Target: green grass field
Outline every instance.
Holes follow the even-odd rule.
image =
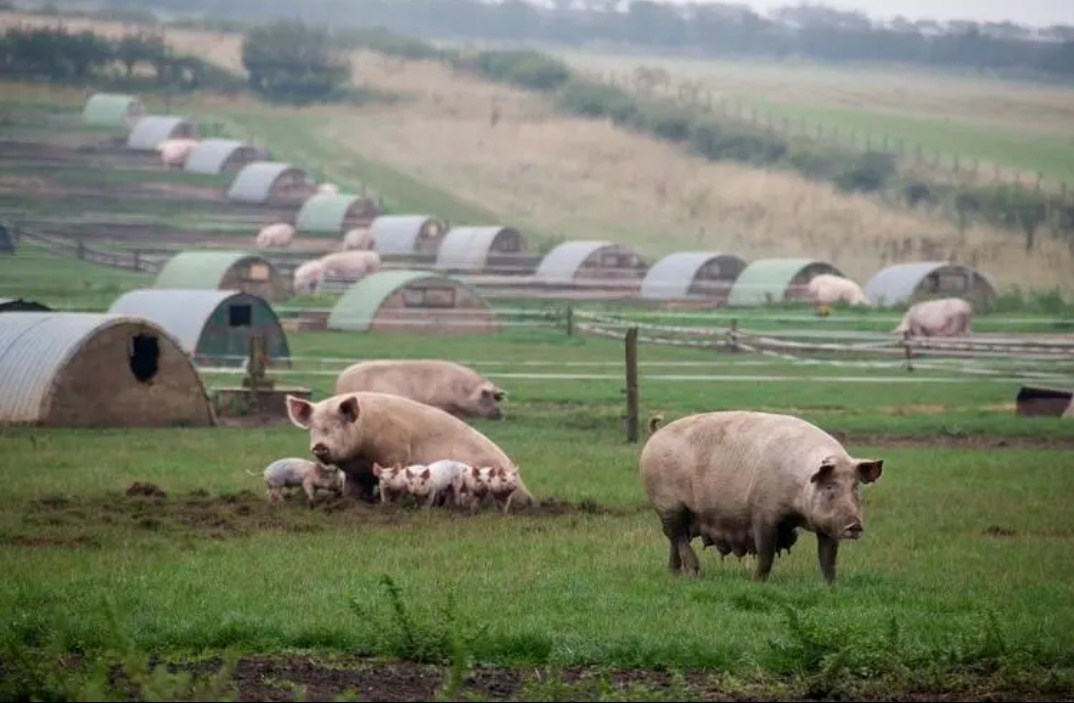
[[[576,67],[614,73],[618,82],[628,80],[639,65],[666,69],[674,86],[685,79],[695,81],[717,101],[738,102],[746,116],[754,108],[762,118],[770,112],[776,120],[789,119],[796,131],[800,120],[814,133],[820,124],[828,134],[836,129],[845,141],[855,131],[858,145],[863,145],[867,133],[876,149],[887,136],[891,150],[902,138],[910,155],[918,145],[929,159],[937,151],[948,166],[956,154],[965,170],[977,160],[987,168],[993,164],[1031,174],[1042,173],[1049,184],[1074,183],[1074,130],[1074,90],[1068,86],[1049,86],[1005,80],[883,66],[841,67],[804,62],[734,61],[666,58],[641,54],[607,54],[547,48]]]

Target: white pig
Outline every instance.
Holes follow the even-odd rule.
[[[353,228],[346,232],[341,242],[340,249],[344,251],[351,250],[374,250],[374,239],[371,230],[367,228]]]
[[[912,305],[893,332],[902,334],[908,331],[911,336],[935,337],[946,336],[960,336],[970,333],[973,315],[972,307],[968,302],[956,297],[950,297],[919,302]]]
[[[320,258],[326,276],[360,277],[380,270],[381,258],[378,252],[363,250],[351,250],[329,253]]]
[[[266,226],[261,229],[256,238],[256,246],[262,249],[274,247],[278,247],[283,248],[289,245],[295,233],[295,228],[291,224],[284,222],[278,222]]]
[[[319,259],[306,261],[295,269],[293,276],[293,287],[296,292],[311,292],[320,288],[323,283],[325,273],[323,265]]]
[[[757,555],[753,580],[767,581],[776,553],[792,549],[800,527],[816,534],[820,568],[827,584],[835,582],[837,551],[842,540],[858,540],[863,532],[859,485],[877,482],[883,470],[884,459],[852,457],[834,437],[812,424],[795,416],[752,411],[718,411],[685,416],[655,431],[646,442],[639,459],[639,474],[649,500],[656,512],[669,547],[668,567],[674,572],[696,576],[700,564],[689,542],[700,535],[705,546],[713,546],[722,554]]]

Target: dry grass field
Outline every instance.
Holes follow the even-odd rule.
[[[631,244],[653,259],[676,250],[703,248],[734,252],[749,259],[774,256],[809,256],[831,260],[860,282],[891,262],[886,255],[892,244],[913,240],[912,258],[956,257],[991,272],[1000,286],[1059,287],[1065,292],[1074,291],[1069,274],[1072,256],[1066,245],[1042,235],[1036,252],[1025,254],[1020,235],[974,226],[961,234],[954,224],[909,211],[894,210],[871,198],[840,194],[828,185],[811,182],[794,174],[713,163],[687,155],[679,148],[596,121],[562,117],[541,97],[459,75],[438,63],[401,61],[355,51],[353,59],[357,83],[408,95],[409,99],[389,105],[315,107],[299,111],[259,107],[260,115],[302,116],[314,134],[304,136],[333,145],[331,162],[320,165],[327,172],[355,157],[379,162],[498,214],[502,221],[528,232],[569,239],[609,239]],[[238,65],[239,37],[169,29],[167,39],[177,47],[234,68]],[[112,33],[123,30],[120,24],[70,19],[70,28],[92,27]],[[494,104],[501,115],[497,125],[489,124]],[[40,24],[56,20],[25,17]]]

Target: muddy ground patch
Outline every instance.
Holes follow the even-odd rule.
[[[903,688],[875,685],[847,690],[839,688],[822,689],[805,682],[772,682],[767,686],[730,682],[714,672],[673,672],[648,668],[611,669],[579,667],[463,667],[453,675],[451,666],[340,655],[253,655],[240,658],[227,668],[217,656],[195,663],[149,661],[151,669],[164,668],[170,675],[191,676],[193,681],[209,685],[200,691],[241,701],[353,700],[368,701],[400,701],[465,700],[502,701],[561,700],[588,701],[605,700],[770,701],[1070,701],[1070,691],[1009,688],[987,680],[965,681],[951,689],[911,686]],[[125,693],[118,699],[139,700],[141,686],[118,667],[112,667],[108,682]],[[88,662],[75,655],[58,663],[67,672],[86,671]],[[208,700],[180,694],[185,687],[178,685],[173,700]],[[10,663],[0,659],[0,673],[15,674]]]
[[[317,532],[354,525],[387,526],[405,523],[426,508],[409,499],[394,503],[368,503],[327,493],[318,494],[311,508],[300,490],[286,494],[282,503],[270,504],[262,492],[249,490],[214,495],[204,490],[175,494],[152,482],[134,481],[123,492],[115,491],[95,496],[47,496],[26,502],[22,512],[21,528],[0,533],[0,544],[27,547],[62,547],[74,549],[96,548],[101,546],[100,538],[111,530],[129,530],[221,540],[233,539],[264,532]],[[605,515],[624,514],[631,511],[602,505],[591,500],[574,502],[545,498],[502,517],[509,519],[516,516],[547,518],[575,515]],[[490,503],[474,512],[437,507],[431,510],[448,511],[457,519],[468,519],[497,509]]]

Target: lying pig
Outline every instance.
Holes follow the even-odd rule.
[[[669,569],[694,576],[699,572],[699,561],[689,542],[701,535],[704,546],[714,546],[722,554],[757,555],[753,579],[767,581],[776,553],[794,546],[799,526],[817,535],[819,566],[828,585],[835,582],[837,553],[841,540],[858,540],[863,531],[858,485],[879,480],[884,460],[850,456],[836,439],[815,426],[795,416],[749,411],[723,411],[689,415],[656,430],[648,439],[639,458],[640,478],[669,542]]]
[[[909,332],[911,336],[935,337],[944,336],[959,336],[970,333],[973,315],[972,307],[968,302],[956,297],[951,297],[918,302],[911,306],[893,332],[900,334]]]
[[[343,473],[334,468],[326,467],[304,458],[290,457],[275,460],[265,468],[262,475],[267,488],[266,493],[269,502],[276,503],[283,499],[282,491],[286,488],[301,487],[306,495],[311,508],[313,507],[316,488],[342,493],[344,489]],[[247,474],[254,476],[258,475],[247,470]]]
[[[384,393],[364,391],[338,394],[314,403],[291,395],[287,396],[288,417],[295,426],[309,431],[311,453],[321,462],[338,466],[347,476],[347,493],[371,502],[377,479],[373,472],[374,463],[384,466],[426,464],[448,457],[471,465],[486,466],[492,465],[515,466],[511,460],[494,442],[470,425],[440,409],[400,396]],[[517,488],[511,496],[512,504],[526,505],[532,502],[532,496],[520,476]]]
[[[261,249],[274,248],[285,248],[289,246],[295,234],[295,230],[294,226],[286,222],[277,222],[265,226],[260,229],[256,237],[255,242],[257,248]]]
[[[402,396],[421,403],[438,408],[463,420],[474,417],[489,419],[502,419],[504,415],[499,403],[507,396],[505,392],[475,370],[453,361],[427,359],[423,360],[373,360],[358,362],[344,369],[337,378],[335,388],[336,394],[363,391],[372,391]]]

